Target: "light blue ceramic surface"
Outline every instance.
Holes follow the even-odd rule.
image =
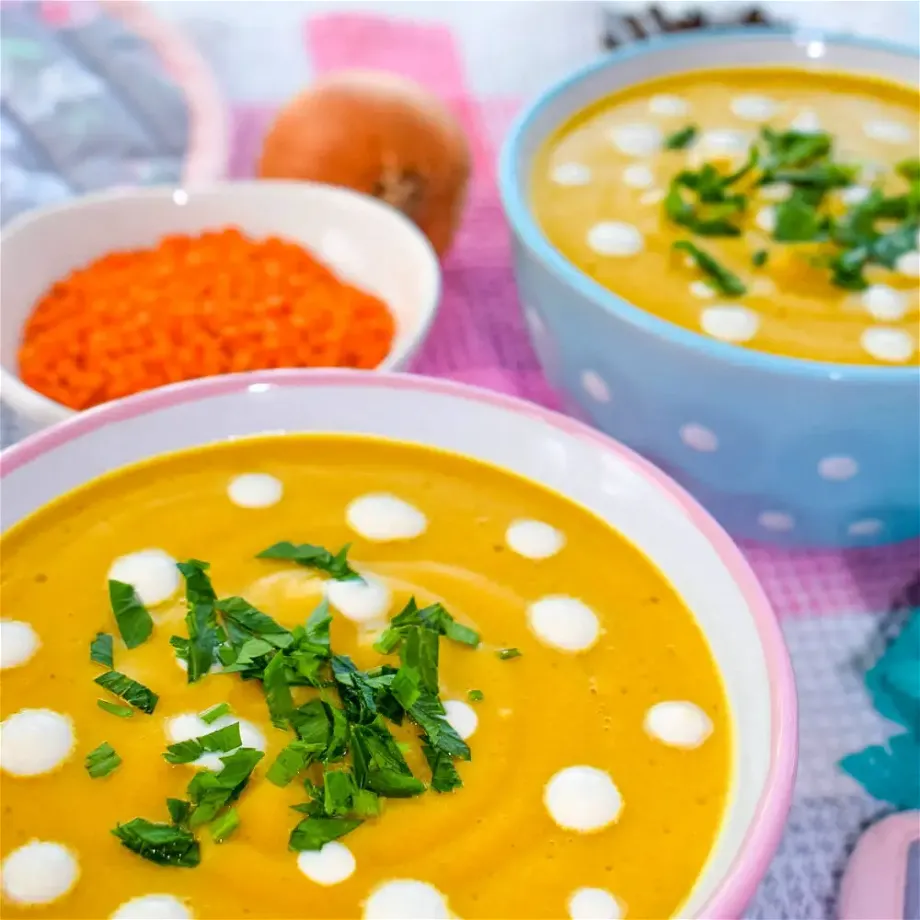
[[[778,357],[718,342],[640,311],[575,268],[546,240],[530,213],[528,191],[532,159],[549,133],[579,109],[619,88],[664,74],[711,67],[760,64],[793,64],[819,69],[877,74],[916,85],[919,76],[917,51],[874,41],[772,30],[746,30],[652,40],[603,59],[549,90],[518,119],[503,148],[500,169],[501,196],[513,231],[517,281],[532,340],[549,380],[564,394],[571,410],[648,457],[694,493],[734,536],[797,546],[864,546],[908,539],[920,533],[920,371],[915,367],[889,368],[827,364]]]

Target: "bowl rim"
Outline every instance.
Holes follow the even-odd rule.
[[[757,371],[802,378],[886,386],[917,385],[920,368],[845,364],[781,356],[719,341],[672,323],[640,308],[597,282],[564,257],[544,235],[532,213],[518,177],[517,163],[523,138],[546,107],[581,82],[599,72],[627,61],[670,49],[676,50],[723,41],[770,41],[806,45],[811,42],[848,46],[920,60],[920,51],[888,40],[837,33],[809,27],[749,26],[716,28],[693,34],[655,36],[604,54],[601,58],[572,72],[546,89],[517,116],[507,134],[499,155],[498,176],[499,193],[506,216],[513,232],[532,254],[563,282],[584,298],[636,328],[676,347],[685,349],[703,358]],[[691,72],[694,68],[675,67],[670,73]]]
[[[384,212],[416,242],[432,277],[428,303],[424,304],[417,323],[400,350],[392,349],[374,370],[393,371],[409,365],[427,338],[439,309],[443,295],[443,277],[440,261],[429,240],[416,224],[399,210],[380,200],[346,187],[317,182],[285,179],[237,179],[219,178],[187,184],[163,184],[144,186],[117,186],[30,209],[16,216],[0,229],[0,245],[34,223],[53,218],[60,213],[110,203],[127,207],[140,205],[147,199],[165,199],[183,191],[190,196],[235,195],[238,191],[253,194],[269,188],[282,188],[292,194],[322,194],[354,202],[359,206]],[[54,400],[27,385],[14,370],[0,363],[0,398],[16,412],[33,421],[40,417],[43,425],[60,423],[86,410],[77,410]]]
[[[637,475],[651,483],[681,509],[712,546],[742,592],[751,612],[766,661],[771,709],[770,763],[764,787],[742,844],[731,865],[698,915],[709,920],[728,920],[739,917],[763,877],[779,843],[791,803],[797,763],[797,698],[792,664],[775,612],[747,560],[725,531],[693,497],[659,469],[627,447],[579,421],[527,401],[486,389],[448,380],[417,375],[337,369],[280,369],[203,378],[162,387],[95,407],[37,433],[0,452],[0,480],[44,454],[107,426],[182,404],[230,394],[246,393],[250,388],[347,386],[372,387],[395,391],[414,390],[481,403],[527,417],[614,455]]]

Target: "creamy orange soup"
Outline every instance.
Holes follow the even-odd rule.
[[[917,362],[920,190],[918,151],[918,92],[914,89],[869,78],[789,69],[754,68],[686,73],[632,87],[603,100],[565,123],[546,143],[536,160],[532,182],[533,209],[547,237],[571,262],[601,284],[645,310],[702,335],[773,354],[831,362],[896,366]]]
[[[2,914],[6,918],[600,917],[670,917],[687,898],[707,859],[722,817],[729,779],[731,741],[725,693],[706,642],[690,612],[649,560],[592,514],[527,481],[460,457],[391,442],[336,436],[256,438],[170,455],[108,475],[60,499],[13,528],[2,540]]]

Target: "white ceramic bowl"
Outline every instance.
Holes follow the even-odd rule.
[[[790,803],[796,762],[796,698],[790,662],[773,612],[747,563],[730,539],[687,493],[637,455],[589,427],[533,405],[484,390],[416,376],[337,371],[271,371],[206,379],[159,389],[93,409],[30,438],[0,454],[1,520],[4,530],[50,500],[114,468],[166,452],[266,432],[347,432],[374,435],[458,452],[521,474],[594,511],[641,549],[663,572],[695,615],[708,640],[724,679],[733,725],[734,770],[725,817],[713,851],[680,917],[737,918],[750,898],[777,845]]]
[[[21,430],[29,432],[70,417],[75,411],[34,391],[18,378],[17,354],[21,330],[36,301],[57,279],[112,250],[152,246],[165,234],[192,233],[234,225],[255,238],[277,235],[300,243],[348,281],[384,299],[396,318],[396,335],[392,349],[379,369],[402,370],[418,349],[431,325],[440,297],[440,269],[438,259],[424,235],[400,213],[374,199],[344,189],[312,183],[261,180],[217,183],[194,189],[166,187],[106,191],[26,213],[12,220],[0,234],[3,286],[0,304],[0,397],[16,412]]]

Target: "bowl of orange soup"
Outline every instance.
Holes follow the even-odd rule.
[[[875,42],[757,29],[653,40],[611,55],[548,90],[520,118],[505,144],[501,166],[502,196],[514,234],[516,275],[529,330],[544,369],[576,413],[646,455],[693,492],[734,536],[792,545],[858,546],[909,539],[920,533],[918,310],[920,195],[917,52]]]
[[[789,806],[796,758],[796,703],[790,663],[773,612],[742,556],[722,530],[684,491],[635,454],[578,422],[493,393],[426,378],[344,371],[272,371],[179,384],[94,409],[28,439],[2,454],[2,693],[0,893],[6,918],[477,918],[739,917],[774,853]]]

